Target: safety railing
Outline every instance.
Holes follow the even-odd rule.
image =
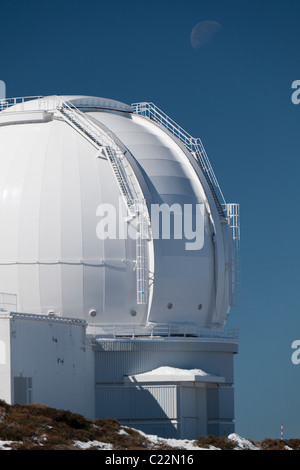
[[[130,211],[135,211],[136,203],[143,204],[143,197],[137,184],[133,184],[135,177],[127,159],[112,137],[91,120],[71,102],[62,97],[54,95],[49,97],[37,96],[0,99],[0,111],[11,112],[18,112],[28,110],[28,101],[34,101],[33,110],[58,111],[61,117],[93,144],[97,149],[101,149],[104,155],[110,163],[118,183],[120,190],[124,197]],[[221,217],[227,216],[230,220],[233,238],[232,249],[232,305],[238,305],[240,296],[240,257],[239,252],[240,246],[239,209],[238,204],[227,204],[201,140],[193,137],[155,105],[147,102],[131,104],[135,113],[152,119],[163,126],[183,143],[197,161],[208,184],[217,207],[218,212]],[[148,284],[148,277],[145,258],[146,250],[144,236],[137,236],[137,304],[146,303]],[[134,213],[139,219],[139,224],[141,228],[145,227],[145,216],[149,222],[149,215],[143,211],[143,220],[138,212]]]
[[[198,163],[210,188],[220,216],[224,217],[224,210],[226,207],[226,202],[223,194],[212,167],[204,147],[200,138],[194,138],[178,124],[155,105],[150,102],[143,102],[139,103],[133,103],[131,105],[135,113],[152,119],[166,128],[186,146]]]
[[[227,215],[228,217],[231,230],[232,237],[231,254],[231,283],[232,287],[231,292],[231,306],[240,306],[241,286],[240,257],[240,209],[239,204],[233,203],[228,203],[226,206]]]
[[[16,312],[17,308],[17,295],[12,293],[8,293],[0,292],[0,310],[11,311]]]
[[[228,219],[232,233],[232,241],[231,264],[230,262],[232,284],[231,291],[231,306],[240,306],[240,218],[239,205],[232,203],[227,204],[208,157],[202,142],[200,138],[193,137],[166,114],[151,102],[142,102],[140,103],[133,103],[131,106],[136,114],[150,118],[164,127],[182,142],[190,152],[198,163],[210,189],[218,211],[219,215]]]
[[[54,95],[47,97],[38,96],[10,98],[0,100],[0,110],[11,113],[18,112],[22,112],[30,109],[48,111],[54,111],[58,112],[60,117],[71,126],[98,149],[110,164],[120,190],[125,200],[129,213],[136,218],[138,226],[142,229],[148,225],[149,215],[146,208],[141,212],[139,207],[145,207],[143,196],[137,180],[133,171],[122,150],[115,142],[112,136],[91,120],[86,114],[81,111],[70,101],[61,96]],[[147,304],[149,277],[147,270],[147,249],[145,242],[144,234],[142,233],[137,236],[137,245],[136,249],[137,253],[136,267],[137,283],[137,304]],[[33,101],[33,104],[28,104],[29,101]]]
[[[0,99],[0,111],[7,110],[8,108],[12,108],[14,106],[18,105],[17,110],[20,111],[24,111],[25,109],[25,103],[29,101],[35,100],[39,100],[35,103],[39,110],[40,109],[44,109],[45,105],[43,101],[44,97],[42,96],[31,96],[27,97],[20,97],[8,98]],[[14,108],[9,111],[14,112]]]
[[[58,103],[57,107],[66,121],[74,127],[96,146],[100,150],[110,163],[112,169],[117,181],[120,190],[126,202],[129,213],[136,218],[138,227],[138,232],[136,240],[136,271],[137,293],[137,304],[147,304],[148,298],[149,283],[148,260],[148,251],[145,233],[145,229],[149,224],[149,214],[141,190],[134,174],[124,154],[111,137],[98,126],[88,119],[85,114],[75,107],[72,103],[58,97]]]
[[[98,336],[110,338],[143,338],[156,339],[160,337],[169,338],[199,338],[223,341],[232,341],[237,342],[239,330],[236,328],[201,328],[196,325],[186,324],[158,324],[146,326],[146,327],[139,324],[88,324],[87,329],[87,334],[94,336],[95,338]]]

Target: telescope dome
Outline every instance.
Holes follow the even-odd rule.
[[[0,292],[15,295],[17,312],[54,315],[82,319],[94,324],[136,324],[141,325],[175,323],[195,324],[200,327],[222,326],[226,320],[230,306],[231,275],[230,268],[230,228],[205,173],[196,160],[195,153],[172,130],[172,126],[139,112],[139,107],[104,98],[83,96],[49,97],[7,100],[0,114]]]

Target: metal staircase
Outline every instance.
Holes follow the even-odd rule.
[[[95,146],[101,153],[109,161],[121,192],[125,200],[130,215],[136,219],[138,230],[136,240],[136,271],[137,293],[137,304],[147,304],[148,300],[149,280],[149,274],[147,258],[148,249],[147,242],[149,239],[149,216],[147,207],[140,188],[133,171],[125,155],[110,136],[97,125],[92,122],[88,117],[71,103],[58,97],[57,109],[66,122],[69,124]]]
[[[228,203],[226,208],[232,235],[231,260],[231,283],[232,287],[231,292],[231,306],[240,306],[240,241],[240,211],[239,204],[232,203]]]
[[[135,185],[132,180],[134,176],[125,156],[119,147],[115,143],[112,138],[99,127],[91,121],[77,108],[70,103],[60,100],[59,103],[58,109],[66,121],[92,143],[107,159],[110,163],[122,194],[126,202],[130,214],[134,216],[133,209],[133,201],[140,198],[137,191],[137,182]]]
[[[137,304],[143,304],[147,303],[148,299],[149,271],[147,260],[147,251],[148,249],[147,242],[150,238],[150,233],[147,215],[147,207],[145,201],[136,201],[135,205],[135,209],[138,214],[138,218],[139,228],[136,241],[136,254],[137,264],[136,268],[137,274]]]
[[[123,154],[121,155],[110,147],[103,147],[102,154],[107,157],[111,164],[114,173],[118,183],[120,189],[126,201],[128,209],[131,215],[136,215],[134,208],[134,201],[137,195],[135,194],[134,187],[129,184],[129,179],[127,173],[126,175],[126,170],[123,163]]]
[[[147,240],[151,239],[149,213],[141,190],[131,167],[124,152],[118,146],[110,135],[77,108],[69,101],[56,95],[49,97],[36,96],[32,97],[6,98],[0,101],[0,112],[5,111],[5,113],[23,112],[27,109],[26,102],[35,100],[36,104],[36,109],[59,113],[62,118],[94,146],[109,162],[127,206],[129,212],[136,220],[139,227],[136,242],[137,304],[147,304],[150,278],[147,258],[148,254]],[[232,234],[232,258],[231,262],[232,282],[232,305],[238,305],[240,296],[240,238],[239,205],[226,203],[222,192],[200,138],[192,137],[174,121],[152,103],[143,102],[130,105],[136,114],[148,117],[164,127],[182,142],[198,163],[210,189],[220,217],[228,219]]]
[[[220,217],[224,220],[227,219],[232,232],[232,242],[230,266],[231,270],[231,306],[238,306],[240,302],[240,226],[239,205],[233,203],[227,204],[224,197],[204,147],[200,138],[194,138],[155,105],[150,102],[132,103],[131,106],[136,114],[148,117],[164,127],[182,142],[198,163],[210,189]]]
[[[192,137],[174,121],[156,106],[152,103],[144,102],[139,103],[134,103],[131,105],[133,108],[135,113],[143,116],[147,116],[166,128],[186,146],[199,165],[211,191],[215,203],[219,214],[221,217],[225,217],[224,208],[226,204],[224,197],[213,170],[203,145],[201,139]]]

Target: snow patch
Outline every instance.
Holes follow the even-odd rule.
[[[12,441],[4,441],[0,440],[0,450],[11,450],[11,444],[14,442]]]
[[[162,366],[154,370],[147,372],[147,375],[173,375],[171,376],[178,375],[183,375],[192,374],[202,376],[206,376],[211,375],[200,369],[183,369],[166,366]]]
[[[252,450],[259,450],[259,448],[254,445],[248,440],[239,436],[239,435],[235,433],[231,433],[233,434],[228,435],[228,439],[232,440],[233,441],[237,444],[237,448],[235,449],[247,450],[245,449]]]
[[[111,444],[105,443],[98,441],[94,440],[94,441],[83,442],[81,441],[77,441],[73,444],[77,447],[78,447],[83,450],[86,450],[92,447],[96,447],[100,450],[112,450],[113,448]]]
[[[158,435],[153,435],[147,434],[137,429],[135,430],[151,443],[154,445],[165,444],[171,447],[178,448],[182,450],[194,450],[192,451],[201,450],[209,450],[207,449],[201,448],[194,444],[194,441],[188,440],[184,440],[172,438],[163,438],[156,436]]]

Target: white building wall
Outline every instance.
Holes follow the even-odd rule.
[[[180,412],[181,426],[181,437],[193,439],[197,436],[205,435],[207,432],[207,426],[206,385],[196,386],[194,383],[189,385],[182,384],[180,389],[181,393],[181,408]]]
[[[7,341],[10,337],[11,361],[11,369],[7,376],[11,375],[12,389],[9,398],[8,390],[1,398],[7,397],[9,403],[22,402],[39,403],[59,409],[65,409],[82,414],[87,417],[94,418],[94,365],[92,347],[85,342],[85,323],[66,319],[51,319],[44,316],[31,316],[13,315],[7,318],[5,328],[1,328],[1,336],[6,329]]]
[[[130,107],[123,105],[103,110],[103,99],[93,97],[93,112],[86,112],[86,124],[90,130],[91,121],[99,133],[100,127],[109,133],[125,154],[125,161],[132,169],[141,188],[137,193],[138,199],[145,199],[149,212],[155,207],[151,221],[153,241],[144,243],[147,249],[145,281],[150,291],[148,306],[137,301],[136,242],[129,236],[111,234],[105,238],[99,229],[106,218],[102,211],[105,204],[121,213],[120,224],[136,233],[136,221],[124,218],[125,205],[121,189],[109,160],[81,133],[64,121],[60,111],[41,113],[43,109],[53,111],[53,96],[44,99],[28,101],[25,106],[17,106],[0,113],[0,157],[0,181],[0,219],[5,230],[0,231],[0,292],[16,294],[18,300],[17,311],[47,315],[50,310],[61,316],[90,320],[90,311],[95,312],[94,323],[158,323],[181,322],[194,323],[201,327],[222,325],[228,313],[229,303],[224,291],[228,289],[225,250],[227,239],[224,235],[221,222],[211,192],[196,160],[180,141],[152,121],[133,113]],[[164,239],[161,233],[170,218],[169,207],[182,228]],[[91,97],[70,97],[73,103],[89,108]],[[168,216],[160,225],[158,216],[163,204]],[[198,221],[196,232],[192,233],[192,220]],[[155,283],[147,282],[155,272]]]
[[[6,314],[0,313],[0,398],[8,403],[11,403],[11,364],[10,341],[10,325]]]
[[[133,158],[137,161],[150,193],[147,203],[151,213],[150,204],[159,206],[166,204],[171,208],[175,203],[177,214],[184,214],[184,204],[193,207],[193,218],[195,222],[195,208],[197,204],[202,207],[201,226],[198,230],[199,240],[193,240],[188,249],[185,233],[180,240],[173,237],[164,240],[161,234],[158,239],[154,234],[155,276],[156,280],[153,293],[153,300],[148,322],[166,323],[170,321],[180,321],[195,322],[202,327],[210,323],[214,308],[213,301],[215,277],[214,272],[214,244],[212,240],[212,229],[204,202],[206,198],[201,182],[185,154],[169,135],[154,123],[140,116],[101,112],[92,112],[91,116],[111,131],[126,149],[132,154]],[[152,229],[154,233],[157,227],[152,217]],[[171,310],[167,305],[172,305]]]
[[[237,350],[237,344],[233,341],[220,341],[202,338],[172,338],[148,339],[129,338],[123,339],[96,338],[95,343],[96,418],[114,417],[124,424],[163,437],[167,437],[195,439],[210,432],[219,435],[234,433],[234,411],[233,406],[234,390],[232,386],[233,380],[233,357]],[[160,375],[156,376],[153,371],[161,367],[187,370],[201,369],[210,375],[200,380]]]

